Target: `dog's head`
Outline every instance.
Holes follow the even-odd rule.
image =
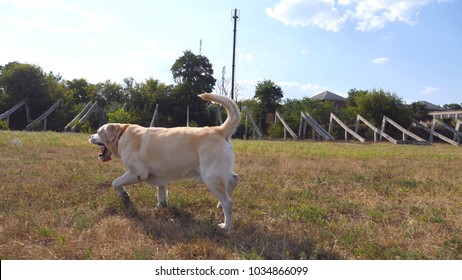
[[[90,136],[89,142],[96,145],[101,146],[101,151],[99,157],[101,161],[106,162],[112,159],[110,155],[114,154],[118,157],[117,145],[118,147],[118,142],[123,133],[128,126],[127,124],[109,123],[111,124],[106,124],[100,127],[97,131],[97,133]]]

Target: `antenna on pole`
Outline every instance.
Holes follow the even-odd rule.
[[[235,67],[235,58],[236,40],[236,29],[237,21],[239,18],[240,12],[236,9],[235,9],[231,12],[233,13],[232,18],[234,22],[234,27],[233,31],[234,35],[233,40],[233,48],[232,67],[232,72],[231,91],[231,99],[235,100],[234,99],[234,85]]]
[[[199,49],[199,55],[203,54],[202,53],[202,39],[200,39],[200,41],[199,46],[200,44]]]
[[[225,87],[225,80],[226,70],[226,66],[223,66],[222,75],[222,94],[226,95],[227,96],[226,90]]]

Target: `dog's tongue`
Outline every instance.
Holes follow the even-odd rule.
[[[107,162],[111,160],[113,158],[109,157],[108,158],[102,159],[100,160],[103,162]]]
[[[101,147],[101,151],[100,155],[103,157],[100,157],[100,160],[103,162],[107,162],[111,160],[112,158],[110,156],[106,158],[104,157],[105,151],[106,148],[103,146]]]

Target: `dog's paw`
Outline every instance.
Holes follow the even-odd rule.
[[[129,194],[125,192],[125,193],[120,196],[121,199],[123,203],[127,206],[131,205],[131,200]]]
[[[157,204],[157,208],[167,208],[168,207],[168,203],[166,202],[162,202]]]
[[[217,225],[219,226],[219,227],[223,229],[230,229],[231,227],[231,225],[226,225],[225,223],[221,223]]]

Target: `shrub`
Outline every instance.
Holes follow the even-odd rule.
[[[108,122],[111,123],[136,123],[135,116],[134,116],[129,112],[125,110],[122,108],[119,109],[113,112],[107,114],[108,116]]]
[[[282,138],[284,134],[284,130],[283,126],[280,122],[276,124],[276,123],[271,124],[268,129],[268,136],[271,138],[277,139],[278,138]],[[289,136],[290,138],[290,135]]]
[[[7,123],[7,121],[5,120],[0,120],[0,130],[9,130]]]

